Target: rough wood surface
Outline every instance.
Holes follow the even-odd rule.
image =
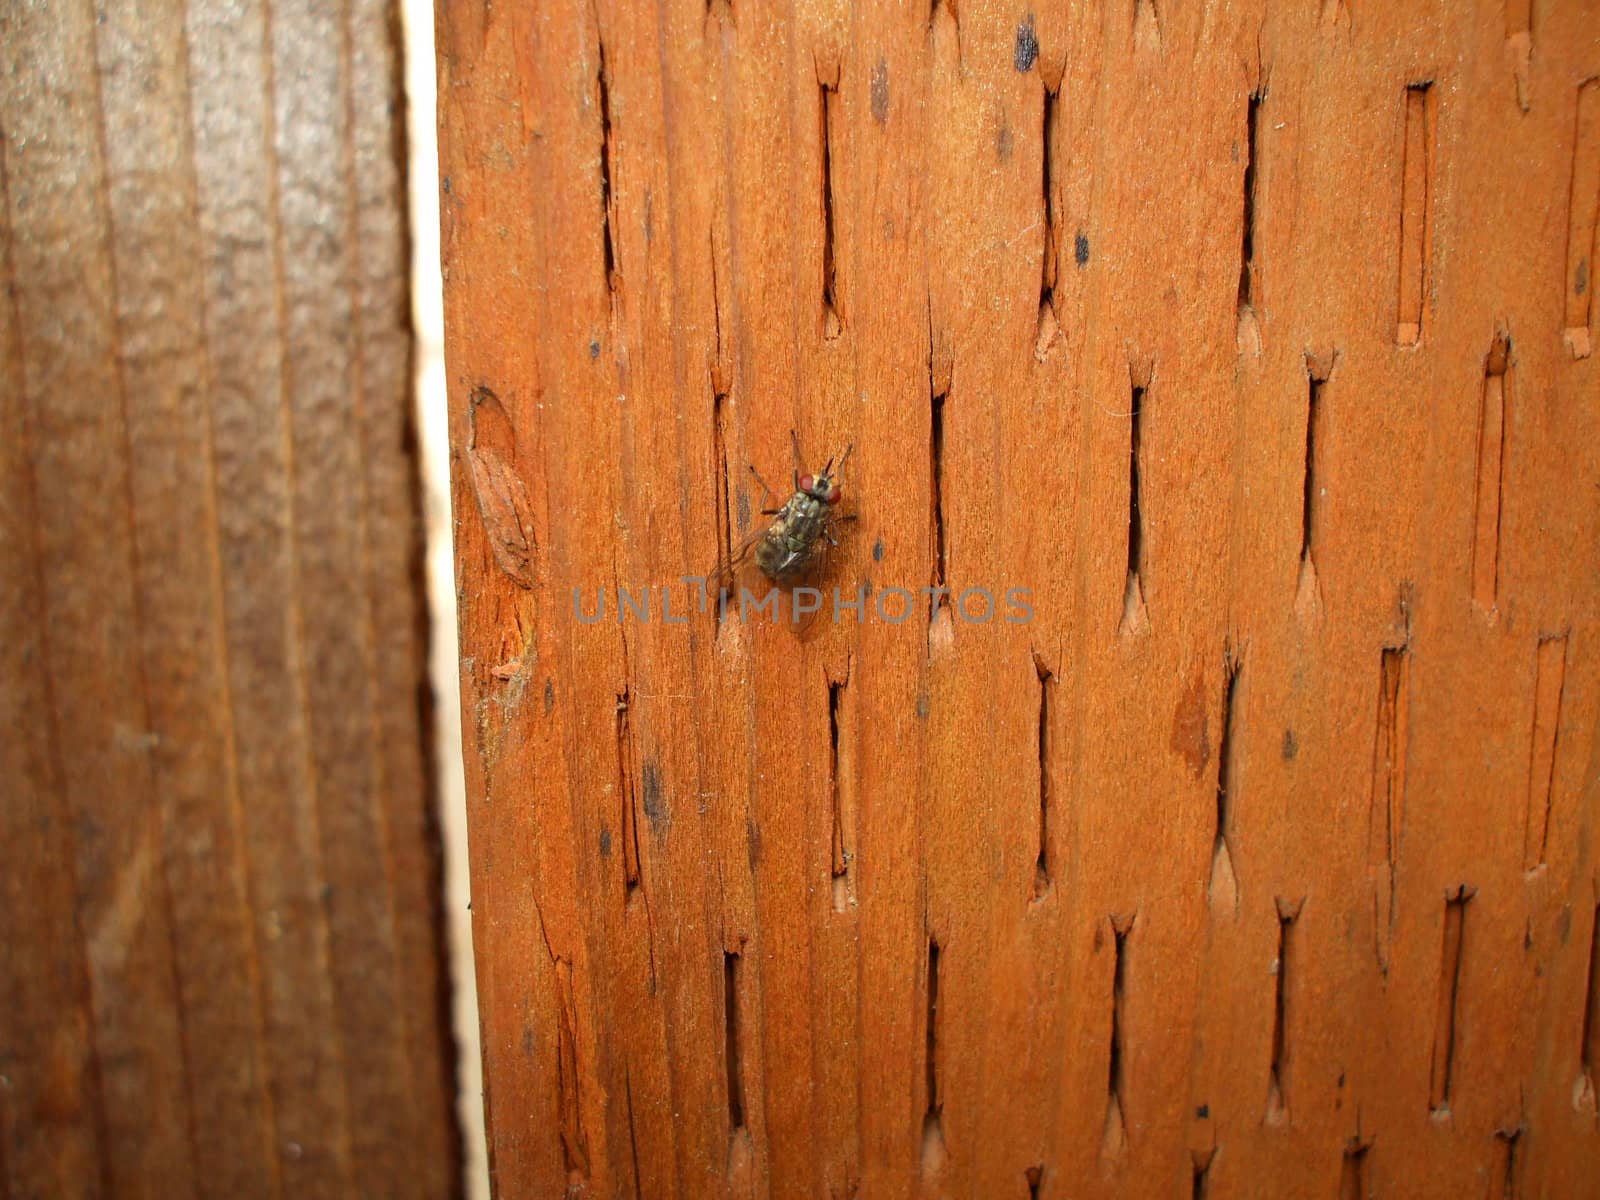
[[[0,7],[0,232],[6,293],[0,327],[0,941],[0,1196],[446,1196],[458,1189],[424,732],[417,497],[410,435],[403,178],[398,157],[397,34],[387,2],[176,5],[152,0]]]
[[[914,5],[569,2],[545,6],[447,4],[438,11],[443,233],[475,923],[494,1177],[500,1196],[1577,1196],[1599,1179],[1595,836],[1600,428],[1589,294],[1600,172],[1600,11],[1594,4],[953,0]],[[851,441],[845,503],[859,512],[823,582],[853,591],[946,586],[956,595],[793,629],[695,611],[685,586],[759,518],[747,463],[787,479],[791,428],[815,465]],[[962,592],[1029,588],[1031,621],[967,620]],[[673,588],[679,625],[622,611],[617,589]]]

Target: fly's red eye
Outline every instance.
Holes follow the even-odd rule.
[[[841,496],[841,489],[838,485],[834,485],[830,489],[826,497],[826,502],[831,505],[837,504]]]
[[[801,491],[810,493],[814,486],[814,477],[808,474],[801,478],[799,486]]]

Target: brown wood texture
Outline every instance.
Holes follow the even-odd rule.
[[[1600,8],[1596,4],[938,0],[929,5],[577,0],[545,6],[446,4],[439,11],[442,225],[474,903],[493,1175],[500,1196],[1575,1196],[1600,1194],[1596,832],[1600,513],[1600,369],[1587,353],[1600,153]],[[874,588],[866,613],[795,628],[696,611],[686,585],[759,518],[748,464],[787,480],[793,428],[812,467],[848,442],[847,525],[822,586]],[[618,606],[616,587],[650,591],[650,621]],[[1009,588],[1027,588],[1032,620],[1005,620]]]
[[[449,1196],[458,1188],[425,730],[419,522],[412,429],[397,26],[385,0],[332,4],[105,1],[0,5],[0,229],[6,296],[0,307],[0,1163],[0,1196]]]

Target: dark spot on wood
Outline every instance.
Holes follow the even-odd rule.
[[[930,711],[930,700],[926,690],[918,694],[915,711],[916,715],[919,719],[926,719]]]
[[[1201,1104],[1196,1109],[1196,1117],[1202,1120],[1209,1119],[1209,1108],[1208,1104]]]
[[[521,1043],[521,1048],[524,1055],[531,1058],[535,1053],[535,1042],[533,1031],[529,1028],[525,1027],[522,1034]]]
[[[1019,73],[1025,73],[1033,67],[1038,57],[1039,46],[1035,29],[1034,15],[1030,12],[1016,30],[1014,50],[1014,66]]]
[[[609,858],[612,847],[612,836],[609,827],[602,827],[600,832],[599,843],[600,854],[604,858]]]
[[[1557,930],[1560,943],[1564,946],[1570,941],[1573,914],[1571,905],[1567,904],[1563,908],[1557,922]]]
[[[881,56],[872,73],[870,85],[870,104],[872,116],[881,126],[886,125],[889,102],[889,76],[886,60]]]
[[[592,360],[598,359],[600,352],[600,344],[598,340],[591,340],[589,347],[590,356]]]
[[[881,562],[883,557],[884,549],[883,543],[881,539],[875,542],[872,551],[872,556],[875,561]]]
[[[1074,246],[1074,255],[1076,264],[1080,267],[1087,265],[1089,258],[1089,241],[1086,235],[1081,231],[1076,234]]]
[[[747,818],[746,828],[747,838],[747,852],[749,864],[752,870],[758,867],[761,860],[762,848],[762,840],[759,826],[753,818]]]
[[[1286,728],[1283,737],[1281,754],[1284,761],[1293,761],[1298,754],[1298,744],[1296,736],[1292,728]]]
[[[1587,286],[1588,263],[1586,259],[1580,259],[1575,270],[1574,283],[1574,289],[1577,296],[1585,293]]]
[[[1193,773],[1198,777],[1203,773],[1209,761],[1211,750],[1209,739],[1204,676],[1202,671],[1194,676],[1175,709],[1169,747],[1184,758]]]
[[[1002,116],[1002,121],[996,133],[996,152],[998,160],[1003,163],[1010,160],[1013,149],[1013,136],[1009,125]]]
[[[441,187],[442,191],[446,194],[450,194],[452,190],[452,184],[449,175],[442,178]]]
[[[547,714],[552,711],[555,700],[555,695],[553,679],[547,678],[544,689],[544,709]]]
[[[655,763],[647,760],[643,765],[642,774],[643,804],[646,816],[650,823],[653,831],[659,836],[665,833],[670,823],[670,817],[664,802],[659,771]]]

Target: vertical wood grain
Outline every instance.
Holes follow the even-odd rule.
[[[427,770],[407,317],[396,26],[385,3],[299,7],[85,0],[65,5],[11,5],[0,18],[0,154],[7,303],[0,324],[4,440],[0,504],[5,682],[4,1018],[0,1018],[0,1193],[11,1195],[455,1195],[458,1186]]]

